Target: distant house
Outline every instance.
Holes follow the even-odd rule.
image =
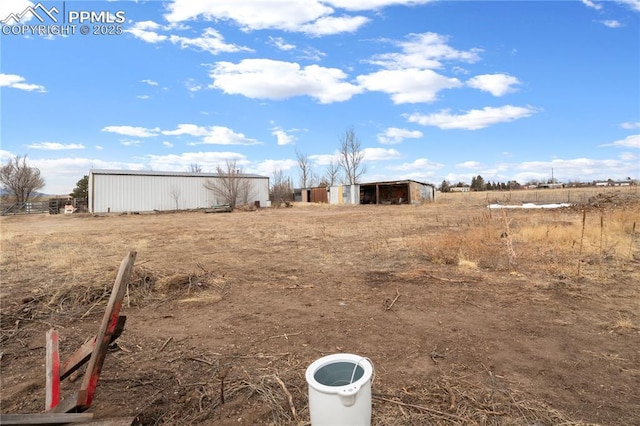
[[[607,181],[599,181],[595,182],[595,186],[630,186],[633,184],[633,180],[616,181],[609,180]]]
[[[562,183],[541,183],[537,185],[537,188],[546,189],[553,189],[564,188],[566,184]]]
[[[466,186],[464,187],[450,187],[449,190],[451,192],[468,192],[470,191],[470,187]]]
[[[435,197],[436,189],[434,185],[411,180],[395,181],[375,182],[350,185],[343,185],[333,186],[329,188],[329,204],[381,204],[385,205],[400,204],[419,204],[435,201]]]

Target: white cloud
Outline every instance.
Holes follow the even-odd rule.
[[[640,122],[626,122],[619,125],[624,129],[630,129],[628,130],[640,128]]]
[[[513,121],[519,119],[528,117],[539,111],[531,106],[523,107],[519,107],[507,105],[498,108],[492,107],[486,107],[481,110],[474,109],[459,115],[452,114],[446,109],[436,113],[427,115],[416,113],[407,116],[408,121],[427,126],[434,126],[443,129],[458,129],[475,130],[484,128],[494,124]]]
[[[612,28],[618,28],[622,27],[622,23],[616,20],[605,20],[600,22],[607,27]]]
[[[158,86],[158,82],[148,79],[144,79],[140,81],[144,83],[145,83],[151,86]]]
[[[248,161],[244,155],[233,152],[209,152],[187,152],[176,155],[175,154],[161,155],[150,154],[145,156],[148,167],[154,170],[171,171],[184,171],[188,169],[190,165],[197,164],[202,167],[202,170],[206,172],[214,172],[217,166],[225,167],[225,161],[236,161],[237,166],[242,167],[247,165]]]
[[[467,86],[488,92],[497,97],[516,91],[516,90],[513,86],[521,84],[517,78],[506,74],[487,74],[475,76],[466,82]]]
[[[387,53],[374,55],[369,62],[380,66],[387,69],[403,69],[407,68],[428,69],[441,68],[443,60],[473,63],[480,61],[479,55],[483,50],[475,48],[466,51],[456,50],[448,45],[449,37],[434,33],[429,32],[419,34],[411,34],[407,36],[407,41],[398,42],[394,43],[401,48],[402,53]]]
[[[128,140],[121,140],[120,143],[121,145],[129,147],[130,146],[141,146],[142,144],[142,142],[138,140],[130,140],[126,139]]]
[[[402,5],[409,6],[424,4],[435,1],[436,0],[327,0],[324,2],[338,8],[354,11],[375,10],[390,6]]]
[[[171,142],[167,141],[164,141],[162,142],[163,146],[164,146],[168,148],[172,148],[174,146]]]
[[[179,124],[175,130],[163,130],[162,133],[164,135],[177,136],[181,135],[200,136],[204,136],[208,134],[207,128],[195,125],[196,124]]]
[[[158,128],[150,129],[141,127],[129,126],[107,126],[102,129],[102,131],[107,132],[119,134],[127,136],[140,137],[150,137],[157,136],[160,129]]]
[[[454,66],[451,68],[451,72],[454,74],[458,74],[467,75],[470,73],[469,70],[466,69],[458,66]]]
[[[602,170],[617,170],[623,175],[629,171],[629,164],[616,160],[598,160],[586,158],[568,159],[554,159],[550,161],[537,161],[525,162],[515,166],[516,170],[521,170],[516,175],[516,179],[521,182],[525,182],[532,179],[548,179],[551,169],[555,170],[553,174],[563,180],[574,177],[586,180],[602,176]]]
[[[26,79],[21,76],[13,74],[6,74],[0,73],[0,87],[6,87],[13,88],[21,90],[30,91],[35,91],[43,93],[46,92],[45,87],[41,85],[26,83]]]
[[[332,14],[334,10],[316,0],[312,0],[303,2],[286,0],[256,1],[248,0],[201,0],[196,2],[192,0],[176,0],[168,5],[168,12],[164,17],[170,22],[180,22],[200,18],[211,21],[221,21],[230,20],[238,24],[242,30],[246,31],[268,29],[277,29],[289,31],[296,31],[300,26],[314,21],[318,18]]]
[[[144,100],[149,99],[150,99],[150,96],[148,95],[136,95],[136,98]]]
[[[322,166],[326,166],[333,162],[334,164],[338,163],[339,156],[337,151],[332,154],[318,154],[308,155],[309,159],[313,161],[317,165]]]
[[[368,17],[343,15],[335,16],[336,8],[351,11],[376,10],[387,6],[398,5],[414,5],[426,3],[433,0],[341,0],[307,0],[303,2],[291,0],[256,1],[252,0],[202,0],[195,2],[191,0],[176,0],[168,6],[168,12],[164,15],[168,22],[175,23],[198,19],[215,22],[220,21],[231,21],[235,23],[245,32],[269,29],[281,30],[291,32],[303,32],[313,36],[318,36],[348,32],[353,32],[369,21]]]
[[[275,47],[280,50],[285,51],[287,51],[292,50],[296,48],[296,46],[292,44],[286,43],[282,37],[275,37],[269,36],[268,40],[269,44]]]
[[[628,152],[624,152],[619,155],[619,158],[624,161],[638,161],[639,157],[636,153]]]
[[[284,130],[277,126],[275,126],[271,129],[272,131],[272,135],[276,136],[278,146],[279,145],[286,145],[293,144],[296,140],[295,136],[289,134]]]
[[[613,146],[615,147],[638,148],[640,148],[640,134],[632,135],[628,136],[624,139],[612,142],[607,144],[599,145],[601,147]]]
[[[401,155],[398,151],[394,149],[376,148],[365,148],[361,151],[363,152],[365,161],[378,161],[395,159],[401,157]]]
[[[468,169],[478,169],[482,167],[482,164],[476,161],[467,161],[465,162],[456,164],[455,167],[459,168]]]
[[[302,49],[299,56],[302,59],[318,62],[319,61],[327,55],[323,52],[312,47],[307,47],[303,49]]]
[[[94,148],[95,149],[99,151],[103,150],[104,148],[103,146],[99,145],[95,145]]]
[[[228,145],[252,145],[261,144],[260,141],[246,137],[244,134],[235,132],[227,127],[219,126],[213,126],[205,127],[192,124],[179,124],[176,130],[168,130],[162,131],[162,135],[173,136],[187,135],[203,138],[197,142],[191,142],[187,144],[192,146],[205,144]]]
[[[637,12],[640,12],[640,0],[614,0],[617,2],[615,3],[623,4],[627,6],[631,9]]]
[[[219,32],[212,28],[206,28],[200,37],[192,38],[174,35],[169,36],[169,41],[180,46],[182,48],[194,48],[195,50],[206,51],[214,55],[224,52],[252,51],[252,49],[246,47],[233,44],[224,43],[224,37]]]
[[[274,171],[279,170],[284,172],[296,169],[298,163],[294,160],[290,159],[277,160],[267,159],[251,165],[246,170],[265,176],[272,176]]]
[[[404,139],[411,138],[421,138],[423,135],[422,131],[402,129],[394,127],[391,127],[387,129],[386,128],[385,132],[378,134],[378,141],[382,144],[396,144],[401,143]]]
[[[461,87],[462,83],[456,78],[447,78],[431,70],[414,69],[394,70],[383,70],[371,74],[358,76],[357,80],[360,85],[370,91],[378,91],[390,94],[394,104],[412,103],[433,102],[437,100],[437,94],[440,90]]]
[[[169,31],[184,30],[185,28],[175,25],[168,25],[164,26],[152,21],[141,21],[134,24],[125,31],[146,42],[154,44],[168,41],[178,46],[183,49],[188,48],[200,51],[205,51],[215,55],[221,53],[236,52],[243,51],[252,52],[250,48],[233,44],[226,43],[223,36],[216,30],[212,28],[205,28],[200,37],[186,37],[175,34],[167,35],[159,33],[162,31]],[[157,82],[150,80],[142,80],[142,82],[156,86]]]
[[[186,80],[184,84],[188,91],[193,92],[191,93],[195,92],[200,91],[203,87],[193,79],[189,78],[191,79]]]
[[[100,169],[119,169],[142,170],[145,165],[138,163],[115,161],[106,161],[101,159],[79,158],[68,157],[57,159],[35,159],[29,158],[29,162],[39,169],[45,178],[46,185],[42,192],[51,194],[66,195],[73,191],[76,182],[89,172],[91,168]]]
[[[31,144],[26,147],[33,149],[46,150],[68,150],[81,149],[85,149],[84,145],[80,144],[65,144],[54,142],[41,142],[37,143]]]
[[[360,27],[369,22],[368,18],[361,16],[357,16],[351,17],[347,16],[337,17],[328,16],[317,19],[315,22],[300,26],[299,30],[307,34],[314,36],[319,36],[343,33],[352,33],[357,31]]]
[[[591,0],[582,0],[582,3],[588,7],[593,9],[598,10],[602,9],[602,5],[598,4]]]
[[[415,170],[425,172],[423,171],[440,169],[445,166],[440,163],[433,162],[428,159],[424,158],[420,158],[409,163],[405,163],[395,166],[389,166],[387,169],[397,171],[411,171]]]
[[[161,25],[155,22],[151,21],[141,21],[135,23],[132,27],[124,31],[130,33],[135,37],[149,43],[157,43],[165,41],[169,38],[165,35],[160,34],[156,31],[162,29]]]
[[[240,94],[250,98],[280,100],[296,96],[308,95],[323,104],[345,101],[363,90],[359,87],[345,81],[348,76],[342,71],[335,68],[327,68],[314,65],[303,67],[296,63],[285,62],[266,59],[246,59],[236,64],[228,62],[218,62],[213,68],[210,74],[214,81],[210,87],[220,89],[229,94]]]

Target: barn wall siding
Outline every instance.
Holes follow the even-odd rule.
[[[185,174],[145,174],[141,172],[134,174],[126,174],[122,172],[113,173],[105,172],[90,172],[89,181],[89,210],[94,213],[143,211],[161,211],[209,208],[217,204],[221,204],[223,200],[217,200],[212,190],[205,189],[204,185],[207,181],[216,179],[215,175],[202,176]],[[252,175],[246,178],[252,181],[253,190],[249,203],[259,201],[261,206],[266,206],[269,196],[269,178]]]

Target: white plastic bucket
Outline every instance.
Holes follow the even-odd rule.
[[[312,426],[336,426],[340,425],[359,426],[369,426],[371,422],[371,387],[374,369],[369,359],[358,355],[350,354],[334,354],[326,356],[315,361],[307,368],[305,376],[309,387],[309,409]]]

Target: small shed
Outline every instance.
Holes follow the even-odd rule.
[[[199,173],[93,169],[89,171],[88,192],[88,208],[91,213],[125,212],[167,211],[176,210],[205,209],[227,202],[218,199],[212,190],[204,186],[221,178],[217,173]],[[240,174],[237,178],[243,180],[247,189],[244,194],[239,194],[238,204],[245,202],[252,205],[268,206],[269,196],[269,177],[251,174]]]
[[[296,199],[296,201],[316,203],[328,203],[328,193],[329,189],[326,187],[316,187],[312,188],[307,188],[299,189],[300,193],[300,200]]]
[[[335,186],[330,188],[330,204],[381,204],[385,205],[398,204],[419,204],[435,201],[436,189],[434,185],[413,180],[401,180],[399,181],[392,181],[365,183],[353,185],[343,185]]]

